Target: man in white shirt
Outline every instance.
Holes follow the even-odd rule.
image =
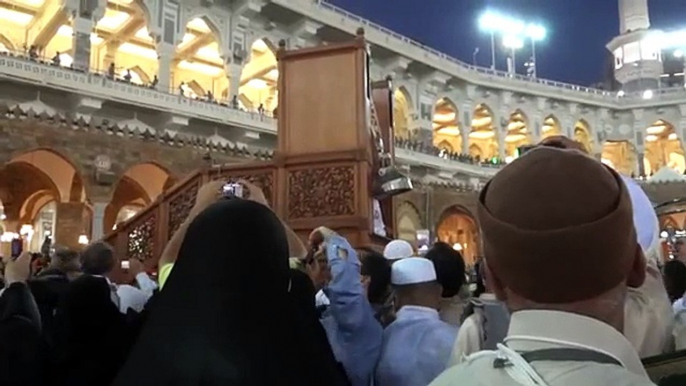
[[[638,242],[632,219],[632,205],[627,188],[617,173],[594,159],[574,150],[540,147],[530,151],[499,172],[481,192],[477,211],[482,231],[487,274],[497,298],[505,302],[512,313],[507,336],[496,351],[486,351],[469,356],[465,362],[446,371],[431,384],[435,386],[507,385],[585,385],[652,385],[634,348],[624,336],[624,309],[629,287],[640,287],[645,281],[646,261]]]
[[[396,320],[388,326],[384,332],[383,342],[380,359],[376,369],[375,386],[425,386],[446,368],[451,348],[457,332],[457,328],[440,320],[438,310],[442,288],[438,282],[433,262],[424,258],[410,257],[396,261],[392,266],[391,279],[399,309],[396,315]]]
[[[145,305],[158,285],[145,273],[142,263],[138,260],[129,260],[129,271],[133,273],[138,287],[126,284],[120,285],[114,284],[110,278],[115,267],[118,262],[111,247],[106,242],[96,242],[86,247],[81,254],[81,261],[82,271],[86,274],[103,277],[107,280],[112,290],[112,300],[119,308],[122,313],[127,313],[129,309],[139,312],[142,311]]]

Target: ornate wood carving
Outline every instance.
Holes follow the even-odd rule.
[[[292,220],[317,217],[355,215],[355,187],[356,174],[353,166],[337,166],[330,167],[302,169],[290,171],[288,175],[288,218]]]
[[[169,207],[168,211],[169,215],[168,219],[167,236],[167,240],[169,240],[187,217],[195,203],[197,194],[199,189],[199,180],[187,186],[185,190],[176,195],[169,203]]]
[[[145,261],[154,257],[154,250],[156,239],[157,216],[156,212],[152,212],[150,216],[139,222],[128,234],[127,253],[126,255],[128,259],[138,259],[142,261]]]

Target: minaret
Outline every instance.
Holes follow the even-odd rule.
[[[620,35],[614,38],[606,47],[614,54],[614,77],[622,86],[622,90],[626,92],[656,89],[663,71],[660,49],[658,45],[648,38],[651,33],[648,4],[648,0],[619,0]]]
[[[619,0],[620,33],[621,34],[639,30],[646,30],[650,28],[648,4],[647,0]]]

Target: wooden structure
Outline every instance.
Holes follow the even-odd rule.
[[[163,194],[151,205],[106,237],[122,259],[137,258],[145,262],[147,268],[153,270],[166,243],[188,215],[200,186],[211,179],[232,180],[242,178],[250,181],[262,188],[273,209],[304,240],[314,228],[324,225],[338,231],[357,247],[372,247],[384,244],[387,240],[373,235],[373,210],[372,185],[379,166],[379,159],[374,137],[381,136],[392,155],[393,138],[392,91],[389,80],[371,84],[368,79],[368,55],[366,42],[361,31],[357,38],[349,42],[286,52],[282,41],[277,57],[279,62],[278,146],[272,161],[218,166],[197,171]],[[380,201],[388,236],[393,235],[394,218],[391,197]]]

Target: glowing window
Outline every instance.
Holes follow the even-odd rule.
[[[658,60],[659,47],[656,47],[653,40],[649,40],[645,40],[641,42],[641,55],[642,59],[647,60]]]
[[[636,62],[640,60],[641,58],[640,46],[639,42],[634,42],[628,44],[624,46],[624,63],[627,64]]]

